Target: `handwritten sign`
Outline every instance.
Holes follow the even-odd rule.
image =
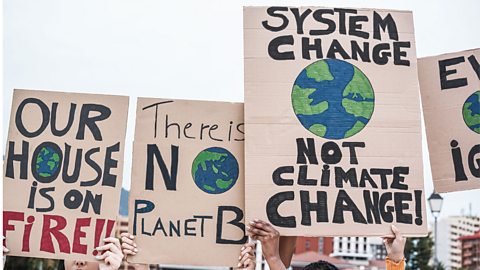
[[[236,266],[241,245],[246,241],[244,219],[244,177],[243,173],[244,139],[243,104],[234,103],[138,98],[137,108],[130,202],[129,231],[135,235],[139,250],[138,254],[128,258],[131,262],[215,266]]]
[[[480,64],[480,49],[459,52],[418,59],[418,65],[423,107],[434,187],[437,192],[445,192],[476,189],[480,188]]]
[[[405,11],[303,7],[274,7],[248,7],[244,9],[245,66],[246,178],[246,206],[247,220],[257,218],[269,221],[284,235],[313,235],[324,236],[347,235],[384,235],[390,232],[390,224],[395,223],[406,235],[423,235],[427,233],[424,199],[421,140],[420,105],[412,13]]]
[[[9,255],[47,258],[95,260],[95,248],[99,246],[102,239],[112,235],[118,211],[120,191],[122,180],[123,154],[128,106],[128,97],[85,94],[22,90],[14,90],[12,109],[4,165],[4,193],[3,232],[6,237],[6,245],[10,250]]]

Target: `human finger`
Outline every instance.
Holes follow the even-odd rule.
[[[385,241],[390,242],[394,241],[396,239],[393,237],[381,237],[381,238],[385,243]]]
[[[134,246],[127,243],[122,243],[121,248],[122,246],[122,250],[125,249],[131,250],[137,252],[136,250],[138,249]]]
[[[132,250],[124,249],[123,251],[124,255],[132,255],[133,256],[137,254],[137,253]]]
[[[268,223],[266,223],[260,220],[254,220],[256,221],[251,221],[249,224],[250,226],[255,228],[258,229],[268,232],[270,231],[269,228]]]
[[[120,250],[121,245],[120,244],[120,240],[117,238],[113,237],[110,237],[103,239],[103,242],[107,243],[111,243],[118,247]]]
[[[132,241],[135,237],[135,236],[127,232],[123,232],[125,233],[121,233],[121,237],[125,237],[131,239]]]
[[[111,251],[112,253],[121,254],[121,248],[117,247],[116,245],[112,243],[109,243],[102,246],[97,247],[96,250],[99,251]]]
[[[104,261],[106,264],[111,266],[117,268],[120,266],[123,256],[121,257],[113,255],[111,256],[106,257]]]
[[[254,233],[248,230],[248,226],[247,225],[246,234],[250,239],[255,240],[257,239],[254,239],[257,235]],[[242,245],[242,249],[244,248]]]
[[[392,245],[392,244],[395,240],[395,238],[385,238],[384,237],[383,242],[386,246],[391,245]]]
[[[391,228],[391,229],[394,234],[396,239],[403,239],[403,236],[399,229],[394,225],[392,223]]]
[[[251,253],[245,253],[247,254],[243,254],[240,259],[239,261],[243,264],[246,260],[250,258],[250,259],[254,257],[255,256]]]
[[[266,236],[270,234],[269,233],[263,230],[256,227],[251,226],[247,226],[247,231],[248,231],[254,234],[262,236]]]
[[[248,234],[248,235],[251,239],[255,241],[259,240],[259,236],[254,234]]]
[[[133,239],[127,236],[122,236],[121,239],[121,243],[126,243],[135,247],[136,247],[136,244]]]
[[[245,256],[249,254],[253,254],[255,252],[251,249],[247,249],[243,251],[242,251],[240,255],[241,257]]]
[[[243,267],[247,267],[254,262],[253,261],[251,258],[249,258],[242,263]]]
[[[243,250],[248,247],[250,247],[255,248],[255,244],[256,246],[255,242],[251,241],[253,242],[248,242],[243,245],[241,249],[242,250]]]
[[[276,232],[276,229],[269,223],[262,220],[257,220],[259,219],[253,221],[255,222],[255,223],[266,231],[269,232]]]
[[[94,257],[98,260],[103,260],[109,256],[111,256],[112,252],[111,251],[107,251],[103,253]]]
[[[241,255],[243,256],[244,254],[249,253],[253,251],[253,248],[250,246],[247,247],[241,251]]]

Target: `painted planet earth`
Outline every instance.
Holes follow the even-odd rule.
[[[44,177],[50,177],[56,173],[59,168],[60,160],[60,156],[53,148],[46,146],[48,147],[42,147],[38,153],[36,157],[36,163],[35,167],[37,172],[39,176]]]
[[[345,61],[334,59],[325,59],[314,62],[302,70],[296,79],[293,87],[291,96],[293,108],[296,115],[302,126],[317,136],[329,139],[342,139],[350,137],[358,133],[367,125],[374,111],[374,92],[369,80],[362,71],[355,66]]]
[[[217,147],[212,147],[204,150],[199,153],[194,160],[192,166],[192,174],[195,184],[203,191],[210,194],[220,194],[226,192],[234,186],[239,176],[239,166],[237,160],[230,152],[223,148]]]
[[[477,91],[468,97],[463,106],[463,117],[464,121],[469,128],[473,131],[479,134],[480,134],[480,91]]]

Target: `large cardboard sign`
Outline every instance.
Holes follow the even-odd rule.
[[[211,266],[236,266],[241,245],[246,241],[244,219],[244,176],[243,172],[244,140],[243,104],[235,103],[138,98],[137,108],[131,188],[129,206],[129,231],[136,236],[139,252],[128,260],[132,262]]]
[[[480,49],[447,54],[419,59],[419,75],[423,108],[434,188],[438,192],[445,192],[476,189],[480,188],[480,57]]]
[[[100,240],[113,234],[114,227],[119,207],[119,199],[122,180],[123,154],[128,108],[128,97],[118,96],[23,90],[14,90],[4,167],[3,184],[4,188],[3,232],[6,237],[5,245],[11,250],[8,255],[65,259],[95,260],[95,248],[103,244]]]
[[[246,159],[246,207],[247,219],[260,218],[270,222],[285,235],[384,235],[390,233],[390,224],[395,223],[406,235],[423,235],[427,232],[424,199],[421,140],[420,104],[412,12],[405,11],[303,7],[275,7],[248,7],[244,9]]]

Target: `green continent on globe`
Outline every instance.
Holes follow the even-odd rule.
[[[374,95],[373,90],[368,79],[358,68],[354,66],[354,75],[352,79],[346,87],[343,93],[342,106],[345,108],[346,112],[352,114],[356,117],[362,117],[365,119],[370,119],[373,113],[374,109],[374,101],[373,103]],[[360,121],[356,121],[353,127],[345,133],[345,138],[351,137],[362,130],[366,125]],[[366,101],[362,101],[366,99]]]
[[[330,81],[334,79],[334,78],[330,72],[327,63],[323,61],[319,61],[315,63],[306,67],[306,72],[308,77],[314,79],[318,82],[325,80]]]
[[[345,61],[334,59],[327,59],[317,61],[305,67],[297,77],[293,86],[291,95],[293,110],[302,125],[309,131],[318,136],[329,139],[342,139],[350,137],[358,133],[364,128],[371,118],[374,110],[374,92],[369,80],[362,71],[355,66]]]
[[[223,156],[225,159],[228,155],[224,153],[217,153],[208,151],[204,151],[200,152],[193,162],[193,167],[192,165],[193,171],[194,169],[193,174],[195,174],[196,173],[198,169],[198,165],[201,165],[202,169],[202,170],[206,171],[207,169],[206,161],[214,161],[221,160]],[[212,164],[212,169],[218,173],[218,169],[213,165]]]
[[[473,131],[480,134],[480,91],[477,91],[468,97],[464,104],[462,112],[463,112],[463,118],[466,125]]]
[[[294,90],[292,94],[293,105],[295,113],[298,114],[312,115],[321,113],[328,109],[328,101],[324,101],[316,105],[312,106],[310,104],[313,100],[307,97],[316,90],[314,89],[303,89],[296,85],[294,85]]]
[[[368,79],[357,67],[353,66],[354,70],[354,75],[352,79],[349,83],[345,88],[343,95],[344,97],[349,96],[350,93],[352,93],[354,98],[355,97],[360,97],[373,99],[374,97],[373,90]]]
[[[350,137],[354,135],[360,131],[365,127],[365,124],[359,121],[357,121],[351,129],[346,132],[345,137],[346,138]]]
[[[229,187],[232,183],[233,182],[233,178],[229,179],[231,180],[226,181],[222,179],[217,179],[216,182],[217,187],[222,188],[220,189],[225,189]]]

